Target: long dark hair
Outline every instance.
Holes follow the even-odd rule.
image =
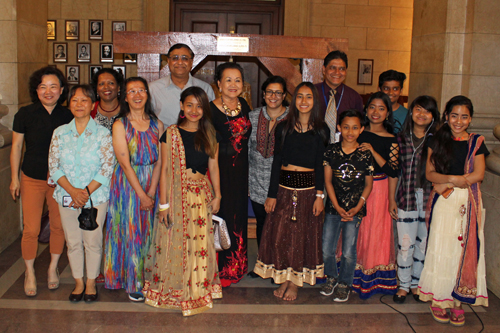
[[[151,101],[151,97],[147,81],[141,77],[130,77],[125,81],[124,86],[124,91],[121,95],[120,100],[120,111],[118,115],[118,118],[126,117],[130,112],[130,109],[128,104],[125,100],[127,93],[126,89],[128,84],[131,82],[141,82],[144,84],[147,94],[148,98],[146,102],[144,113],[156,121],[157,117],[153,110]]]
[[[308,126],[316,133],[320,135],[326,145],[329,139],[326,132],[324,128],[325,124],[319,107],[319,97],[318,92],[315,86],[310,82],[302,82],[296,87],[292,97],[291,105],[290,105],[287,119],[283,128],[282,145],[284,142],[285,136],[292,133],[296,127],[302,128],[301,124],[299,120],[299,112],[296,106],[296,101],[299,89],[303,87],[308,87],[312,91],[314,103],[309,117]]]
[[[367,111],[370,104],[373,100],[378,99],[382,100],[382,101],[386,107],[388,116],[386,118],[383,122],[383,126],[390,134],[394,134],[394,121],[392,108],[392,104],[388,95],[383,92],[379,91],[372,94],[366,104],[364,108],[365,117],[363,125],[366,128],[370,126],[370,122],[367,116]]]
[[[429,137],[435,134],[439,125],[440,120],[440,116],[436,100],[432,96],[422,95],[414,99],[409,108],[410,111],[405,120],[402,130],[399,134],[403,145],[410,144],[406,139],[413,140],[412,137],[414,122],[412,116],[415,107],[419,106],[432,113],[432,123],[426,128],[424,140],[421,144],[422,150],[421,157],[417,167],[417,176],[419,177],[422,185],[426,182],[425,168],[428,152],[427,148]]]
[[[68,92],[68,86],[66,78],[63,74],[59,69],[54,67],[48,66],[41,68],[36,71],[32,73],[29,79],[29,89],[30,97],[33,104],[39,101],[37,90],[38,86],[42,83],[43,76],[48,75],[54,75],[59,79],[60,87],[64,89],[58,100],[58,104],[62,104],[66,100]]]
[[[204,152],[212,158],[214,158],[216,153],[217,147],[216,133],[212,123],[211,111],[207,93],[201,88],[196,86],[192,86],[182,91],[180,99],[181,103],[184,103],[188,96],[194,96],[201,105],[203,110],[203,115],[198,124],[198,129],[195,135],[194,142],[196,151],[202,151],[202,146]],[[177,126],[180,126],[185,120],[183,111],[181,109],[177,121]]]
[[[464,96],[460,95],[452,98],[446,103],[445,111],[443,113],[441,120],[443,124],[442,125],[435,135],[435,144],[433,152],[430,159],[435,168],[436,172],[443,174],[447,174],[449,171],[453,157],[452,146],[452,136],[451,129],[446,118],[452,111],[455,106],[465,106],[469,111],[471,119],[472,118],[474,111],[471,100]]]

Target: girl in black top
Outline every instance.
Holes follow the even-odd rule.
[[[365,299],[377,293],[392,294],[396,293],[397,283],[392,219],[397,217],[397,206],[395,200],[395,191],[398,179],[399,169],[398,157],[399,153],[399,148],[397,140],[393,133],[393,119],[391,102],[388,96],[382,92],[372,94],[365,107],[365,129],[358,138],[360,145],[359,149],[371,151],[374,159],[374,179],[372,192],[366,202],[367,213],[360,226],[357,247],[357,264],[352,289],[358,292],[361,298]]]
[[[49,210],[50,222],[50,246],[51,260],[48,272],[48,289],[55,289],[59,288],[59,276],[57,265],[63,250],[65,240],[60,218],[58,204],[53,198],[55,183],[48,184],[48,158],[50,144],[53,132],[57,127],[69,123],[73,118],[72,113],[60,104],[67,98],[67,82],[61,71],[51,67],[44,67],[34,72],[29,79],[30,96],[33,104],[21,108],[14,118],[11,157],[11,178],[10,191],[14,201],[20,194],[22,199],[23,219],[22,255],[26,266],[24,290],[27,296],[34,296],[38,293],[34,268],[34,261],[36,256],[44,202],[46,199]],[[26,145],[20,176],[20,164],[24,141]]]
[[[218,160],[219,140],[211,121],[211,113],[207,95],[200,87],[192,86],[183,91],[181,95],[181,111],[176,125],[171,125],[160,138],[162,163],[160,181],[160,195],[159,216],[154,225],[154,239],[145,263],[145,285],[143,290],[146,294],[146,304],[157,307],[181,310],[184,317],[200,313],[213,307],[213,298],[222,298],[222,289],[219,278],[213,234],[212,215],[219,211],[221,199]],[[205,175],[209,169],[211,180]]]
[[[418,286],[420,300],[433,302],[430,306],[432,315],[435,320],[442,323],[450,323],[455,326],[464,326],[465,318],[462,303],[478,306],[488,306],[484,248],[484,213],[480,188],[485,172],[485,158],[489,153],[485,145],[483,136],[467,132],[474,112],[472,102],[466,96],[454,96],[447,104],[442,118],[443,124],[429,143],[426,171],[426,178],[433,183],[433,191],[429,197],[426,216],[428,215],[429,233],[425,263]],[[446,309],[450,309],[449,316]]]
[[[272,168],[269,192],[265,205],[267,216],[254,272],[264,278],[272,277],[280,287],[274,291],[274,295],[285,300],[291,301],[296,299],[298,289],[304,282],[314,285],[317,277],[323,277],[324,273],[321,244],[323,219],[321,213],[324,208],[323,204],[324,172],[322,164],[323,155],[330,136],[329,129],[322,119],[319,109],[318,92],[310,82],[302,82],[295,90],[290,108],[288,119],[276,128],[275,153]]]

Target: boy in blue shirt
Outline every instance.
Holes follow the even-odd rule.
[[[399,104],[398,101],[402,91],[404,82],[406,78],[406,74],[393,70],[389,70],[380,74],[378,87],[380,92],[381,91],[388,95],[391,101],[394,120],[394,135],[400,132],[402,128],[406,118],[408,111],[404,106]]]
[[[340,114],[337,128],[342,136],[342,141],[329,145],[324,155],[325,188],[328,194],[325,210],[325,216],[322,251],[327,279],[320,292],[322,295],[329,296],[333,294],[334,302],[347,302],[353,281],[356,264],[356,250],[359,226],[362,219],[366,214],[366,199],[372,190],[373,180],[373,157],[369,150],[363,151],[359,150],[359,144],[357,140],[364,128],[362,124],[363,115],[356,110],[351,109]],[[336,251],[338,240],[342,230],[342,250],[340,274],[337,270]]]

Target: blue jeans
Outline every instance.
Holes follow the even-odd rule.
[[[357,241],[359,228],[358,224],[360,221],[360,217],[354,217],[352,221],[344,222],[341,221],[341,216],[326,213],[323,230],[322,249],[325,269],[324,271],[327,276],[336,278],[338,281],[346,284],[350,287],[352,286],[357,257]],[[341,230],[342,232],[342,252],[340,270],[340,276],[337,269],[336,256],[336,251]]]

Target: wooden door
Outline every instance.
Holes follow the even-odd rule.
[[[184,1],[174,1],[172,3],[172,30],[184,32],[227,33],[232,31],[236,33],[274,35],[282,33],[282,14],[281,1],[276,1],[270,4],[257,1],[238,1],[219,3],[208,1],[203,4],[198,3],[194,4],[188,0]],[[269,73],[255,57],[235,57],[234,61],[238,63],[243,67],[246,81],[251,85],[252,93],[252,107],[259,107],[262,103],[262,96],[259,90],[262,84],[267,78]],[[212,83],[215,70],[218,63],[228,61],[230,57],[209,56],[194,69],[192,75],[207,82]]]

